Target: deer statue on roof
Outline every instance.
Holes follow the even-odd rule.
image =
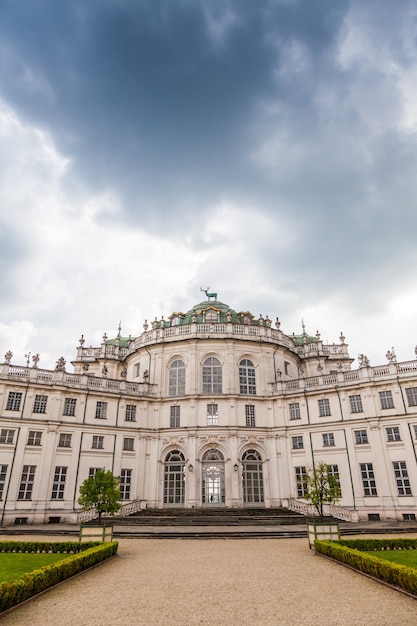
[[[210,302],[210,300],[212,297],[216,302],[217,298],[217,293],[210,293],[208,292],[210,287],[207,287],[207,289],[204,289],[200,287],[200,291],[204,292]]]

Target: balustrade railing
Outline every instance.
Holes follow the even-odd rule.
[[[77,523],[83,523],[88,522],[96,518],[97,517],[97,513],[95,509],[87,509],[89,510],[81,511],[77,516]]]
[[[127,503],[123,505],[122,506],[120,510],[116,515],[119,517],[129,515],[138,512],[140,509],[140,500],[134,500],[132,501]]]
[[[46,370],[6,364],[0,364],[0,377],[8,379],[23,379],[45,385],[60,384],[78,386],[82,388],[101,389],[111,392],[125,392],[147,396],[152,395],[152,386],[145,382],[140,383],[88,375],[68,373],[51,370]],[[347,384],[360,380],[395,376],[405,377],[410,374],[417,372],[417,361],[401,362],[381,366],[361,368],[357,370],[340,371],[336,374],[327,374],[308,377],[301,377],[296,379],[285,381],[280,380],[271,384],[272,393],[278,393],[303,389],[310,389],[328,386]],[[242,325],[242,329],[249,328]]]
[[[346,382],[359,380],[360,377],[359,370],[351,370],[353,371],[349,371],[343,372],[343,377]]]
[[[122,505],[119,511],[114,515],[117,517],[121,517],[129,515],[138,512],[140,509],[140,500],[133,500]],[[85,523],[90,521],[98,517],[95,507],[87,510],[79,512],[77,516],[77,523]],[[107,519],[108,516],[104,515]]]
[[[370,368],[373,376],[375,377],[388,375],[390,374],[390,370],[389,365],[385,366],[378,366]]]
[[[340,520],[350,522],[358,522],[358,515],[356,511],[339,506],[338,505],[326,504],[323,508],[323,512],[326,517],[333,517]],[[288,509],[310,517],[319,517],[316,508],[312,505],[304,501],[291,498],[288,501]]]
[[[411,361],[403,363],[400,363],[396,364],[398,371],[398,372],[402,372],[406,373],[410,372],[412,373],[416,371],[417,371],[417,360],[415,361]]]

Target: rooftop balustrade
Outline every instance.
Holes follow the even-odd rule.
[[[51,386],[65,386],[74,388],[87,389],[119,394],[125,392],[132,395],[151,397],[156,397],[156,386],[146,382],[134,382],[81,374],[71,373],[3,364],[0,367],[0,380],[10,380],[30,382],[40,385]],[[340,387],[344,385],[348,386],[353,383],[397,378],[401,379],[417,373],[417,360],[372,367],[362,367],[357,370],[341,371],[334,374],[317,375],[312,377],[302,377],[286,381],[278,381],[271,384],[271,395],[278,395],[305,390],[312,390],[324,388]]]
[[[278,394],[302,390],[309,390],[326,387],[349,385],[353,382],[362,381],[374,381],[378,379],[406,378],[409,374],[413,374],[417,373],[417,361],[409,361],[398,363],[390,363],[384,366],[366,367],[362,367],[357,370],[341,371],[336,374],[327,374],[310,377],[302,377],[287,381],[278,381],[272,384],[272,389],[274,394]]]
[[[128,382],[124,380],[120,380],[80,374],[68,373],[60,371],[47,370],[2,364],[0,367],[0,380],[13,380],[29,382],[39,385],[52,386],[63,386],[82,389],[88,389],[118,394],[125,392],[134,395],[150,397],[155,395],[152,391],[152,385],[146,382]]]

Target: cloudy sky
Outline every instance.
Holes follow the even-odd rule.
[[[123,335],[140,334],[144,320],[188,309],[203,299],[199,286],[209,287],[234,309],[281,318],[283,332],[300,332],[303,318],[309,334],[320,330],[323,339],[333,343],[343,329],[353,357],[365,352],[374,366],[386,362],[385,353],[394,346],[399,361],[413,359],[417,336],[417,7],[412,0],[183,0],[40,0],[0,1],[0,359],[11,348],[14,364],[24,364],[24,354],[40,352],[39,367],[53,367],[61,354],[70,361],[82,332],[88,345],[98,345],[104,332],[114,337],[120,319]]]

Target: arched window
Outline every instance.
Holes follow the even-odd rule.
[[[165,459],[164,476],[164,504],[178,505],[184,503],[185,482],[184,477],[185,459],[183,454],[179,450],[174,450],[169,452]]]
[[[245,504],[258,504],[264,502],[263,475],[261,455],[255,450],[248,450],[243,454],[242,461],[243,493],[243,499]]]
[[[256,395],[256,389],[255,368],[253,363],[248,359],[243,359],[239,364],[239,379],[240,393],[250,395]]]
[[[214,357],[208,357],[204,362],[202,370],[203,388],[203,393],[214,394],[222,393],[222,367],[218,359]]]
[[[182,360],[176,359],[171,365],[169,371],[169,396],[176,396],[185,395],[185,365]]]
[[[221,452],[215,449],[211,449],[206,451],[202,459],[202,503],[206,505],[219,505],[224,504],[225,500],[224,458]]]

